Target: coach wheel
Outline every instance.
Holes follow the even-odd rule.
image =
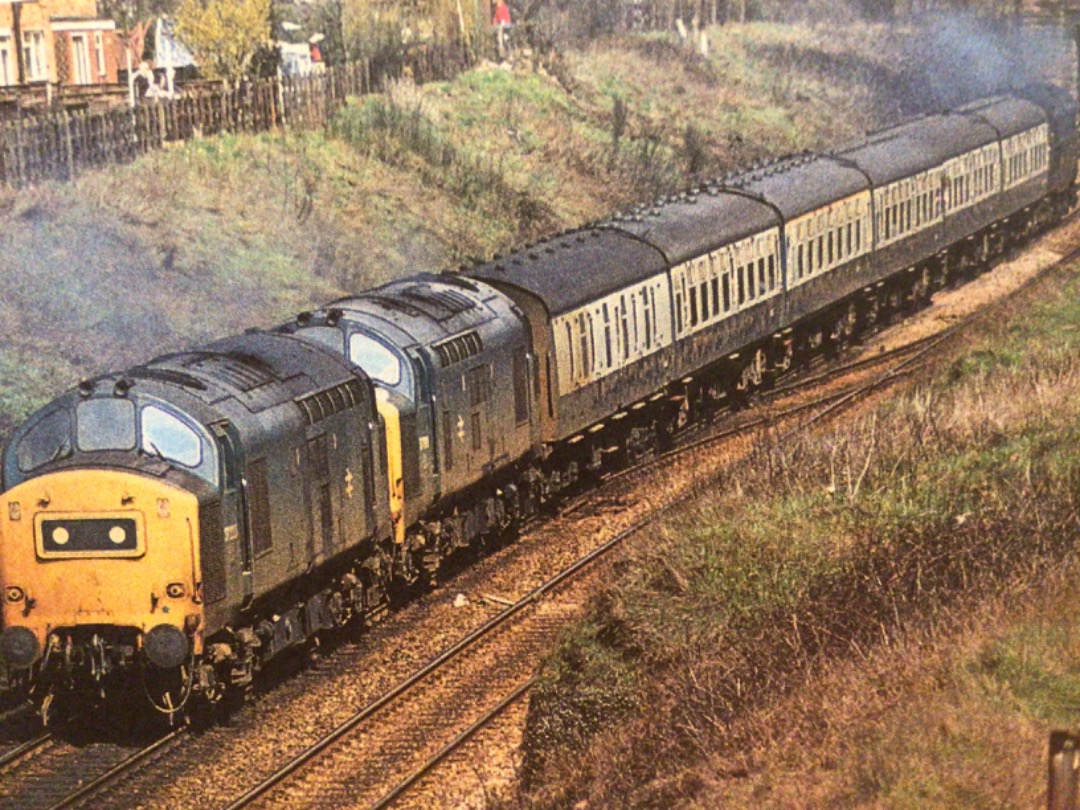
[[[931,277],[929,268],[923,268],[918,274],[916,279],[912,286],[912,292],[911,296],[913,307],[917,309],[923,307],[929,303],[931,296]]]
[[[737,387],[738,391],[745,393],[756,389],[760,387],[764,378],[767,362],[764,351],[759,348],[755,350],[749,362],[743,367]]]
[[[772,368],[778,375],[787,372],[792,366],[794,353],[793,342],[790,340],[785,340],[774,348]]]

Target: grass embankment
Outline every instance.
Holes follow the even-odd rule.
[[[599,218],[613,210],[760,156],[835,143],[900,113],[888,100],[904,61],[882,29],[859,27],[841,30],[760,25],[713,30],[713,56],[705,61],[659,35],[599,43],[586,52],[566,55],[554,73],[482,67],[448,83],[396,88],[386,96],[359,100],[346,109],[327,134],[226,137],[196,141],[72,183],[0,194],[0,279],[5,293],[0,298],[0,432],[79,379],[252,326],[268,326],[304,309],[409,273],[454,266],[471,257],[485,257],[549,232]]]
[[[1074,547],[1080,510],[1080,282],[1075,268],[1028,296],[1030,307],[998,323],[939,374],[831,433],[768,447],[634,549],[615,582],[548,663],[531,705],[526,744],[524,805],[611,807],[841,807],[952,808],[1036,806],[1045,784],[1044,738],[1049,727],[1075,724],[1080,700]]]

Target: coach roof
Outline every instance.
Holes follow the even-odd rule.
[[[845,162],[828,156],[804,155],[785,159],[780,162],[740,176],[732,184],[750,194],[763,198],[776,207],[787,221],[867,189],[869,184],[863,173]]]
[[[1005,138],[1031,129],[1047,122],[1047,118],[1043,109],[1029,100],[1011,96],[1001,96],[993,98],[980,100],[959,108],[957,112],[979,117],[987,122],[999,132],[1001,137]]]
[[[551,316],[562,314],[616,291],[664,272],[668,268],[664,255],[658,250],[632,235],[608,227],[597,227],[562,234],[472,269],[467,275],[487,281],[497,287],[511,286],[529,292],[541,300]]]
[[[868,174],[876,185],[882,185],[932,169],[959,155],[997,141],[997,130],[980,117],[960,112],[929,116],[892,128],[871,134],[866,140],[835,152],[838,158],[851,161]]]
[[[711,184],[705,187],[611,219],[609,227],[628,232],[662,251],[672,266],[751,235],[779,226],[780,220],[776,212],[763,201],[734,190]]]

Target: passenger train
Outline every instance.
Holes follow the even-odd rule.
[[[1065,91],[1036,85],[903,123],[831,153],[797,155],[761,165],[459,272],[417,275],[341,300],[271,330],[255,330],[82,382],[35,413],[12,434],[3,452],[0,518],[1,654],[9,682],[47,709],[56,697],[106,702],[137,693],[170,717],[245,691],[261,667],[285,651],[308,645],[322,630],[380,617],[397,585],[434,581],[450,554],[520,525],[580,480],[654,452],[694,419],[744,399],[808,356],[833,350],[879,323],[927,302],[935,289],[984,267],[1004,250],[1057,220],[1074,204],[1078,146],[1075,104]]]

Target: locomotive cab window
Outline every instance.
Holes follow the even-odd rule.
[[[373,380],[389,386],[398,386],[402,380],[402,363],[399,357],[385,344],[363,333],[358,332],[350,335],[349,346],[349,361],[362,368]]]
[[[65,458],[72,453],[71,413],[64,407],[43,416],[26,434],[19,442],[16,449],[16,457],[19,470],[28,473],[50,462]]]
[[[180,419],[164,410],[155,406],[146,406],[142,411],[140,444],[143,450],[150,453],[191,468],[198,467],[202,459],[202,446],[198,434]]]
[[[124,398],[98,399],[86,400],[78,404],[76,414],[76,432],[78,449],[85,452],[101,450],[134,450],[136,442],[135,405],[131,400]]]

